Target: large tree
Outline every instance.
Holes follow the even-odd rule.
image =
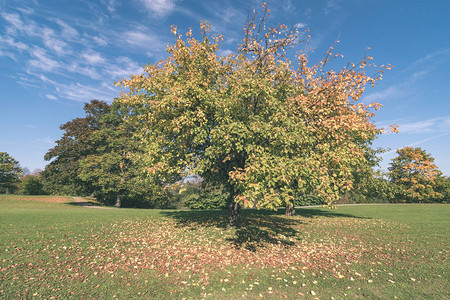
[[[140,151],[140,145],[136,141],[134,137],[135,130],[133,125],[123,121],[131,113],[127,108],[118,102],[114,102],[110,107],[110,111],[102,116],[99,120],[99,128],[91,133],[88,144],[96,149],[80,161],[80,172],[78,177],[95,188],[94,194],[98,200],[107,204],[113,204],[117,207],[126,206],[160,207],[167,205],[167,194],[159,184],[150,178],[146,178],[142,173],[142,168],[135,158],[136,154]]]
[[[90,136],[94,131],[99,129],[100,123],[100,118],[110,111],[110,105],[105,102],[96,100],[93,100],[83,106],[87,116],[83,118],[77,118],[62,125],[60,127],[64,132],[63,137],[56,142],[56,146],[50,149],[46,154],[44,158],[50,162],[42,173],[42,179],[46,190],[50,193],[55,194],[82,195],[88,195],[94,191],[92,184],[83,180],[78,177],[81,171],[79,162],[88,155],[96,151],[96,146],[90,143]]]
[[[189,173],[201,175],[205,180],[226,187],[229,193],[230,225],[239,225],[241,207],[276,208],[282,205],[292,208],[296,195],[316,194],[326,200],[329,205],[333,205],[341,192],[351,187],[353,179],[352,171],[365,162],[367,145],[380,131],[369,121],[377,104],[366,105],[358,102],[367,84],[374,84],[383,70],[378,70],[375,76],[368,76],[362,71],[370,65],[371,57],[365,57],[358,65],[350,65],[337,72],[326,69],[327,61],[336,56],[329,50],[325,59],[315,66],[309,66],[306,54],[299,51],[297,69],[286,55],[286,51],[299,42],[299,33],[282,25],[271,28],[265,25],[269,10],[264,6],[263,17],[250,19],[245,27],[245,36],[236,53],[222,58],[218,53],[222,36],[210,35],[210,24],[201,23],[201,40],[195,39],[190,29],[185,42],[182,35],[177,35],[175,44],[168,46],[169,57],[155,64],[146,65],[145,73],[120,81],[121,85],[130,89],[118,100],[127,105],[139,107],[139,113],[130,120],[141,124],[140,136],[145,149],[143,159],[148,166],[149,175],[158,177],[169,185]],[[171,30],[177,34],[175,25]]]
[[[397,150],[398,156],[393,159],[389,168],[389,176],[391,181],[399,187],[396,197],[398,201],[415,202],[431,202],[434,198],[438,198],[441,196],[436,191],[436,178],[442,174],[434,163],[434,158],[419,147],[405,147]]]
[[[8,194],[17,188],[16,184],[19,180],[19,178],[22,174],[22,172],[19,163],[11,156],[5,152],[0,152],[0,193],[4,193]]]

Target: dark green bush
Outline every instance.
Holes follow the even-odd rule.
[[[325,202],[321,197],[314,195],[298,195],[294,200],[294,205],[297,206],[304,206],[321,205],[325,203]]]
[[[187,207],[191,209],[227,209],[228,193],[223,190],[225,189],[219,187],[203,186],[200,187],[196,185],[188,184],[182,189],[180,194],[182,203]]]
[[[47,194],[44,191],[43,184],[42,184],[40,176],[37,176],[29,175],[24,177],[23,177],[21,181],[19,190],[19,194],[28,195],[43,195]]]

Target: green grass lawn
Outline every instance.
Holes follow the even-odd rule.
[[[10,299],[27,298],[110,298],[195,299],[199,298],[222,299],[309,298],[332,299],[348,298],[415,299],[449,299],[449,251],[450,205],[396,205],[342,206],[333,211],[315,208],[298,209],[296,217],[284,217],[283,212],[243,210],[243,226],[239,229],[229,229],[226,224],[227,211],[189,211],[118,209],[103,210],[76,206],[70,203],[70,198],[10,196],[0,195],[0,298]]]

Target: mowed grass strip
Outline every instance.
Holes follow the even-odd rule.
[[[266,298],[352,298],[448,299],[449,273],[448,255],[449,243],[448,233],[450,214],[450,205],[397,205],[343,206],[333,211],[318,208],[298,209],[296,217],[284,217],[283,212],[243,210],[243,227],[236,229],[227,227],[227,211],[184,211],[123,209],[101,210],[75,206],[68,198],[66,203],[59,203],[48,197],[49,202],[33,201],[25,196],[0,196],[0,298],[142,298],[162,299],[203,298],[219,299]]]

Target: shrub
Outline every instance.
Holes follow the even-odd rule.
[[[44,195],[46,194],[43,187],[40,176],[37,176],[30,175],[23,177],[20,184],[19,193],[25,195]]]

